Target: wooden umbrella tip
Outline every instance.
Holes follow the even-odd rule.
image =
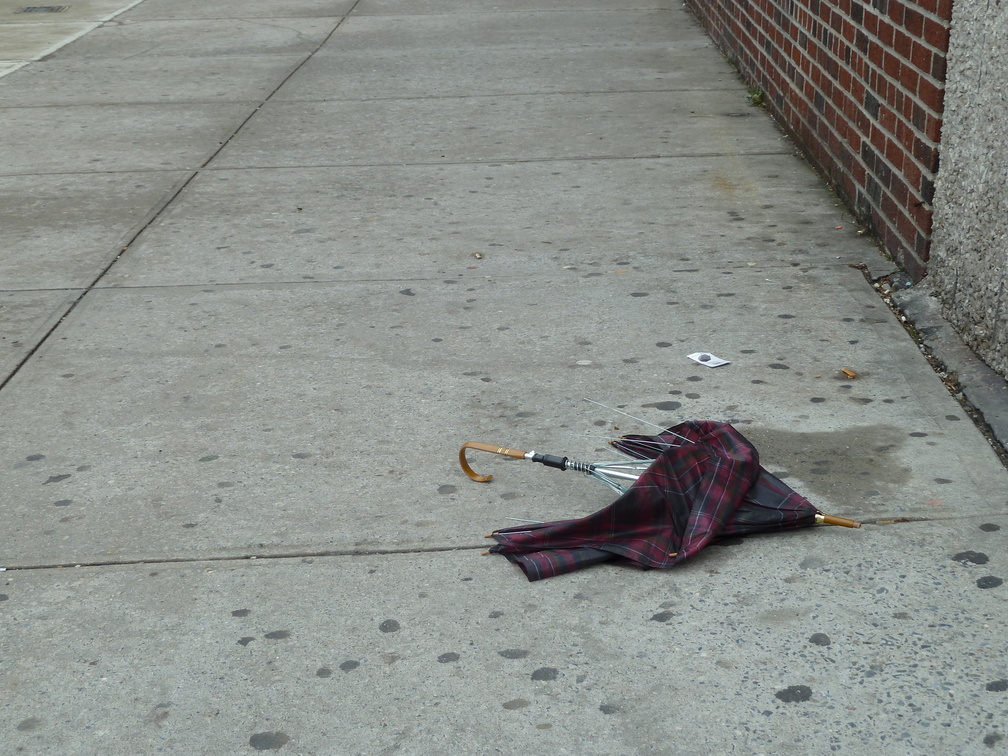
[[[850,519],[832,515],[825,514],[821,512],[816,514],[816,522],[824,524],[841,526],[851,528],[861,528],[861,523]]]

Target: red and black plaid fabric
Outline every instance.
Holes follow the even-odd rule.
[[[739,507],[719,535],[723,537],[800,528],[813,525],[818,511],[807,499],[796,492],[771,473],[760,467],[756,481],[746,493]],[[683,426],[675,426],[656,436],[629,435],[612,442],[613,446],[626,455],[638,459],[655,459],[664,451],[685,441],[683,434],[675,432]],[[744,443],[751,445],[736,429],[728,426]]]
[[[659,436],[629,436],[614,444],[630,456],[655,461],[631,487],[610,506],[585,518],[498,530],[493,534],[498,543],[489,551],[502,554],[521,568],[530,581],[554,576],[619,557],[646,567],[668,568],[696,554],[713,539],[733,535],[801,527],[813,524],[816,511],[809,502],[760,467],[757,451],[736,429],[725,423],[694,421],[678,424]]]

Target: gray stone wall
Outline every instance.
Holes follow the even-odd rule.
[[[956,0],[953,9],[947,72],[940,164],[936,180],[932,241],[927,281],[943,307],[943,313],[973,350],[1001,375],[1008,376],[1008,183],[1008,53],[1008,0]]]

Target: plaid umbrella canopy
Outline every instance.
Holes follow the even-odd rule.
[[[560,469],[575,469],[599,477],[623,494],[611,505],[584,518],[513,527],[495,531],[490,535],[499,542],[489,552],[502,554],[520,567],[531,582],[618,558],[650,568],[669,568],[695,555],[709,543],[722,537],[805,527],[821,522],[859,528],[859,523],[820,513],[810,502],[760,466],[756,448],[730,424],[710,421],[690,421],[672,427],[657,436],[625,436],[612,444],[625,455],[648,463],[639,476],[625,474],[626,485],[610,483],[591,466],[561,458],[471,442],[460,449],[460,462],[471,479],[485,481],[491,476],[477,476],[465,460],[465,449],[474,448],[538,462]]]

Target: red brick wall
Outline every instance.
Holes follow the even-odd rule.
[[[748,84],[764,92],[764,103],[889,253],[917,281],[926,273],[931,234],[931,206],[938,163],[949,24],[953,0],[716,0],[686,0],[688,5]]]

